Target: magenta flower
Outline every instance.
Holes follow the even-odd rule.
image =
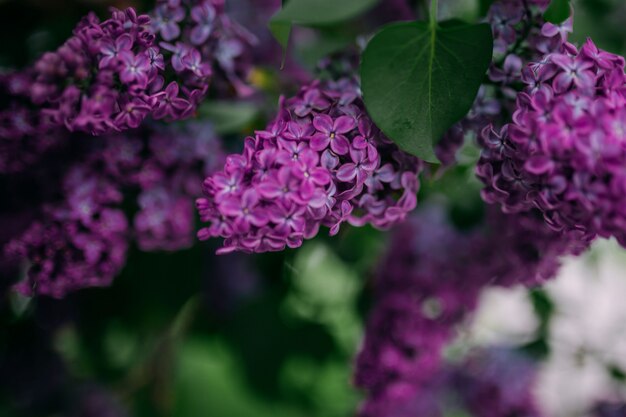
[[[365,150],[352,147],[349,152],[352,162],[343,164],[338,170],[336,175],[339,180],[345,182],[349,182],[356,179],[357,185],[362,185],[375,169],[376,165],[376,160],[370,160]]]
[[[235,170],[234,172],[228,173],[217,173],[212,177],[208,183],[208,187],[210,188],[217,198],[221,200],[225,197],[238,194],[242,188],[243,174],[240,170]]]
[[[310,143],[311,148],[317,151],[322,151],[330,146],[330,149],[338,155],[346,155],[349,151],[350,145],[348,139],[344,134],[354,129],[355,125],[354,119],[347,116],[341,116],[334,120],[330,116],[322,114],[317,116],[313,119],[313,125],[317,131],[312,137]]]
[[[299,142],[291,140],[285,140],[281,138],[277,138],[277,143],[281,145],[282,150],[276,153],[276,161],[282,164],[290,164],[299,160],[303,152],[309,148],[307,142]]]
[[[124,34],[113,40],[106,39],[108,40],[103,41],[100,50],[102,57],[99,64],[100,69],[114,65],[120,60],[125,61],[130,56],[132,55],[133,38],[128,34]]]
[[[300,181],[300,195],[304,201],[310,200],[316,191],[317,186],[324,186],[331,182],[331,176],[327,170],[319,166],[319,153],[309,150],[305,150],[298,159],[298,163],[293,167],[292,172],[296,178]]]
[[[365,181],[365,184],[371,193],[384,189],[384,184],[388,184],[392,182],[395,177],[395,173],[392,165],[388,163],[376,169],[370,176],[368,176]]]
[[[359,119],[358,125],[359,135],[355,137],[353,144],[354,149],[366,149],[368,158],[371,160],[376,160],[377,156],[377,152],[376,147],[374,143],[374,136],[371,121],[364,119]]]
[[[287,167],[283,167],[277,172],[272,173],[269,177],[258,186],[257,189],[264,198],[271,199],[277,199],[294,202],[302,204],[303,200],[300,196],[300,186],[292,174],[291,170]]]
[[[160,4],[154,11],[151,25],[155,33],[159,33],[163,40],[169,42],[179,37],[181,32],[178,23],[182,21],[185,17],[185,12],[183,8],[179,6],[171,6],[167,4]]]
[[[127,84],[135,83],[144,88],[147,84],[149,75],[151,68],[150,59],[146,56],[142,55],[134,56],[131,54],[127,54],[122,57],[123,66],[120,75],[120,80]]]
[[[135,98],[131,101],[121,104],[122,108],[114,120],[119,126],[123,126],[127,128],[137,128],[149,113],[151,108],[146,102],[138,98]]]
[[[207,40],[213,30],[216,14],[215,10],[211,4],[205,2],[202,4],[194,7],[191,11],[191,18],[197,24],[191,29],[190,40],[195,45],[201,45]]]
[[[329,101],[322,96],[320,92],[317,88],[312,88],[304,93],[303,100],[294,108],[294,112],[297,116],[302,117],[308,116],[312,111],[321,111],[326,109],[330,105]]]
[[[154,97],[157,101],[156,109],[153,112],[153,116],[156,120],[166,118],[169,120],[175,120],[181,117],[191,105],[188,100],[179,97],[179,85],[175,82],[171,82],[164,91],[155,95]]]
[[[261,199],[255,190],[249,189],[244,191],[240,198],[231,198],[224,201],[220,204],[220,208],[225,215],[232,216],[235,220],[235,227],[244,232],[249,230],[250,224],[259,227],[266,225],[269,220],[267,214],[258,205]]]
[[[276,233],[288,237],[302,240],[302,231],[305,225],[305,217],[306,209],[300,205],[288,202],[274,206],[268,211],[269,219],[276,224]]]
[[[591,61],[587,61],[579,59],[575,59],[566,55],[555,55],[550,58],[552,62],[563,70],[554,78],[553,86],[556,93],[562,93],[568,90],[573,84],[580,89],[587,89],[591,88],[595,85],[596,77],[595,73],[591,69],[595,64]]]
[[[292,121],[287,124],[287,128],[285,132],[281,132],[283,138],[295,141],[304,141],[310,139],[315,131],[314,127],[310,124],[306,123],[301,123],[296,121]]]
[[[184,68],[192,72],[196,76],[201,78],[210,75],[211,70],[209,65],[202,62],[202,57],[199,51],[195,49],[190,49],[181,59],[181,63]]]

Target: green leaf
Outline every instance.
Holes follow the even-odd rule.
[[[280,44],[286,49],[288,44],[291,29],[292,25],[310,26],[325,25],[336,23],[352,18],[366,11],[375,5],[379,0],[289,0],[287,3],[283,2],[283,8],[271,18],[269,25],[271,31]]]
[[[203,117],[205,117],[211,121],[217,134],[221,134],[238,133],[254,121],[258,113],[257,107],[250,103],[242,102],[220,101],[208,101],[199,108],[199,114]]]
[[[571,16],[570,0],[552,0],[548,8],[544,14],[544,18],[549,22],[556,24],[560,24]]]
[[[489,24],[468,24],[455,20],[441,23],[412,22],[392,24],[386,27],[374,36],[363,53],[361,67],[362,89],[367,110],[379,128],[402,149],[429,162],[436,162],[433,147],[450,127],[464,117],[471,108],[492,58],[493,40]]]
[[[494,0],[479,0],[478,4],[480,17],[481,16],[485,16],[488,12],[491,6],[494,2]]]

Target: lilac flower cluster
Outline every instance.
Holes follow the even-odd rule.
[[[19,239],[8,244],[7,250],[13,257],[28,259],[30,263],[27,279],[18,284],[16,289],[25,294],[37,293],[60,297],[69,291],[86,286],[107,286],[124,264],[127,246],[125,236],[128,225],[124,213],[115,207],[121,202],[122,196],[112,183],[102,178],[95,177],[81,166],[69,171],[64,183],[64,190],[66,194],[66,204],[52,205],[45,208],[45,222],[35,221]]]
[[[387,257],[380,263],[376,283],[376,303],[367,325],[364,343],[356,360],[355,381],[357,386],[367,391],[367,397],[358,414],[364,417],[402,415],[401,411],[412,402],[439,372],[441,367],[441,352],[452,336],[454,327],[477,302],[478,292],[488,277],[476,276],[467,267],[472,259],[468,248],[473,246],[472,237],[458,234],[446,221],[444,212],[430,207],[395,230],[390,243]]]
[[[547,54],[561,51],[567,39],[573,28],[573,20],[570,18],[558,26],[545,21],[542,16],[551,1],[545,0],[531,0],[527,1],[511,0],[499,0],[493,4],[489,11],[488,20],[491,25],[494,38],[494,59],[488,74],[491,81],[500,87],[504,97],[514,100],[516,93],[514,88],[515,84],[521,82],[523,68],[526,63],[539,60]]]
[[[254,91],[245,83],[253,62],[253,47],[257,42],[257,38],[241,26],[229,19],[225,10],[225,0],[158,0],[155,8],[151,14],[150,28],[161,41],[160,45],[164,53],[170,55],[171,66],[176,74],[181,77],[189,101],[193,104],[206,93],[207,81],[204,77],[210,76],[217,90],[224,94],[243,96],[250,95]]]
[[[417,204],[418,176],[422,164],[419,160],[402,152],[375,127],[366,112],[356,82],[352,79],[344,78],[334,82],[315,82],[302,88],[298,95],[286,100],[282,99],[278,117],[267,128],[246,139],[243,153],[228,157],[224,170],[206,179],[204,183],[205,198],[198,199],[197,204],[202,220],[211,224],[199,232],[199,238],[224,237],[224,246],[219,253],[236,251],[255,252],[276,251],[301,245],[303,240],[316,236],[320,226],[330,227],[330,234],[335,235],[344,221],[359,226],[369,223],[378,228],[387,228],[404,219]]]
[[[14,173],[19,172],[39,161],[43,154],[60,146],[66,137],[64,133],[55,129],[51,122],[41,115],[39,111],[33,109],[29,97],[32,81],[29,76],[18,73],[0,74],[0,173]]]
[[[75,29],[73,35],[57,51],[44,54],[31,68],[19,73],[5,75],[0,78],[0,100],[8,105],[0,113],[0,137],[9,140],[24,139],[30,147],[44,148],[49,140],[45,137],[31,142],[54,129],[85,132],[95,135],[136,128],[149,116],[170,121],[186,118],[192,114],[207,92],[210,81],[216,76],[223,90],[231,88],[242,95],[252,92],[244,81],[251,64],[249,56],[253,37],[228,19],[224,12],[223,0],[172,1],[163,0],[158,3],[152,15],[137,15],[132,7],[123,11],[113,10],[110,18],[102,22],[92,13],[85,17]]]
[[[5,249],[11,258],[29,262],[27,277],[16,287],[26,295],[40,294],[61,297],[70,291],[85,287],[109,285],[125,264],[125,254],[130,241],[135,240],[141,250],[177,250],[191,245],[195,236],[193,197],[199,195],[201,179],[223,164],[221,148],[210,127],[205,124],[188,123],[181,127],[173,126],[154,128],[147,127],[131,134],[108,136],[95,139],[81,161],[75,163],[65,176],[60,201],[47,202],[40,219],[36,221],[20,236],[9,243]],[[137,195],[135,217],[130,221],[122,208],[125,195]]]
[[[356,362],[355,383],[369,393],[359,415],[366,416],[394,415],[395,410],[400,410],[420,393],[441,367],[441,351],[454,335],[454,329],[474,308],[481,290],[488,285],[511,285],[515,284],[536,285],[554,276],[559,266],[559,258],[564,255],[576,254],[588,247],[588,242],[575,235],[559,234],[549,229],[536,211],[512,215],[493,210],[488,214],[480,227],[465,233],[455,230],[446,220],[442,208],[433,207],[415,217],[394,232],[387,257],[381,262],[376,283],[376,304],[367,325],[364,344]]]
[[[498,207],[488,206],[486,212],[486,218],[481,229],[475,232],[481,234],[480,243],[471,248],[473,254],[472,259],[480,259],[484,261],[484,265],[478,265],[482,270],[481,274],[487,276],[491,284],[502,286],[513,286],[519,284],[531,287],[545,284],[549,280],[555,277],[561,265],[560,258],[567,255],[579,255],[586,251],[592,243],[592,239],[578,232],[562,233],[556,232],[547,226],[538,210],[531,210],[523,213],[509,214],[502,213]]]
[[[624,58],[599,50],[590,39],[580,50],[568,44],[565,51],[548,55],[545,59],[528,67],[523,74],[527,90],[518,96],[513,122],[503,127],[499,132],[488,126],[481,136],[482,156],[477,168],[478,177],[486,184],[483,194],[484,200],[490,203],[500,203],[506,212],[522,212],[535,207],[541,210],[548,225],[556,231],[578,231],[589,236],[615,237],[626,246],[626,216],[624,195],[626,148],[624,138],[626,114]]]
[[[387,410],[380,416],[401,417],[428,416],[426,417],[442,417],[460,412],[464,415],[479,417],[541,417],[541,413],[533,393],[536,380],[536,365],[531,359],[518,352],[507,348],[490,347],[473,351],[460,362],[448,364],[431,377],[417,394],[408,401],[397,405],[393,410]]]

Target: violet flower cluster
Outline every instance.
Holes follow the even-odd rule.
[[[397,405],[394,409],[379,415],[393,417],[413,417],[417,416],[440,417],[457,414],[478,417],[540,417],[542,414],[535,398],[533,391],[536,381],[536,363],[528,357],[517,351],[497,346],[472,350],[462,361],[447,364],[428,380],[417,394],[408,401]]]
[[[108,285],[124,264],[127,246],[125,235],[128,225],[125,214],[116,207],[122,200],[122,195],[112,182],[94,175],[84,167],[78,166],[68,172],[63,185],[66,203],[58,205],[50,205],[44,208],[45,222],[35,222],[24,232],[20,238],[9,243],[6,249],[12,257],[28,259],[30,263],[27,279],[16,286],[17,290],[25,294],[38,293],[59,297],[72,290],[83,287]]]
[[[380,264],[375,290],[376,303],[367,325],[364,343],[356,363],[355,383],[369,394],[360,411],[361,416],[386,416],[402,409],[425,388],[436,373],[440,371],[442,350],[454,335],[454,330],[474,309],[480,292],[488,285],[537,285],[554,276],[558,269],[560,256],[579,253],[588,247],[588,242],[573,234],[560,234],[549,229],[536,211],[513,215],[494,210],[488,214],[480,227],[464,233],[456,230],[446,221],[444,212],[434,207],[413,217],[394,232],[387,255]]]
[[[125,264],[126,253],[130,242],[134,240],[141,250],[178,250],[193,244],[195,230],[193,198],[201,193],[200,184],[202,179],[224,163],[220,145],[209,125],[188,123],[181,127],[173,126],[154,128],[149,127],[123,135],[106,136],[96,139],[81,161],[74,164],[65,175],[60,199],[44,205],[42,215],[20,236],[12,240],[4,249],[10,258],[29,264],[26,276],[16,287],[21,293],[28,295],[39,294],[62,297],[68,292],[85,287],[109,285]],[[122,208],[134,205],[125,200],[126,195],[137,195],[134,218],[130,219]]]
[[[536,379],[536,364],[529,358],[519,352],[506,348],[490,347],[473,351],[461,362],[447,364],[430,377],[416,394],[407,400],[395,404],[373,415],[389,417],[413,417],[417,416],[440,417],[457,414],[478,417],[501,417],[505,416],[528,417],[539,417],[543,416],[534,394]]]
[[[375,306],[368,320],[364,342],[356,361],[355,384],[367,392],[367,397],[358,414],[363,417],[402,415],[402,411],[424,390],[440,371],[442,350],[452,337],[454,326],[461,322],[467,310],[473,308],[477,301],[478,293],[488,278],[483,276],[475,276],[468,267],[471,263],[471,253],[467,249],[473,246],[472,237],[459,234],[447,223],[443,212],[430,207],[421,211],[395,230],[388,248],[387,256],[380,263],[375,283]]]
[[[36,161],[38,156],[61,141],[59,130],[84,132],[96,135],[136,128],[148,117],[170,121],[190,117],[206,94],[211,82],[215,82],[215,88],[226,94],[248,95],[253,91],[244,81],[251,66],[251,47],[256,38],[226,17],[223,0],[160,0],[151,15],[139,15],[131,8],[121,11],[113,9],[110,19],[101,22],[93,13],[85,17],[74,30],[73,35],[58,50],[44,54],[32,67],[23,71],[0,75],[0,155],[0,172],[14,172]]]
[[[483,192],[484,201],[498,203],[508,212],[522,212],[536,207],[542,212],[547,223],[553,230],[568,232],[577,231],[588,236],[616,237],[622,245],[626,245],[626,202],[625,197],[626,171],[623,164],[626,159],[625,124],[626,114],[624,58],[600,50],[589,39],[580,50],[568,44],[563,52],[547,55],[545,59],[526,68],[524,72],[525,91],[519,95],[513,121],[498,131],[490,127],[485,128],[481,137],[483,153],[477,168],[478,175],[486,186]]]
[[[378,228],[387,228],[404,219],[417,204],[418,176],[422,165],[421,161],[402,152],[375,127],[366,112],[355,79],[345,78],[332,82],[315,82],[302,88],[296,97],[281,100],[279,115],[267,128],[246,139],[243,153],[229,156],[223,171],[208,177],[204,183],[205,198],[198,199],[197,204],[202,220],[211,224],[199,231],[198,237],[204,240],[213,237],[224,237],[224,246],[218,253],[225,253],[237,250],[248,252],[280,251],[286,247],[299,247],[303,241],[316,235],[320,226],[329,226],[331,235],[337,234],[342,223],[347,222],[358,227],[368,223]]]

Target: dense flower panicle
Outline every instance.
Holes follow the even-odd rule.
[[[431,208],[413,217],[394,232],[386,258],[380,263],[376,283],[376,303],[367,325],[364,343],[356,361],[355,384],[367,391],[368,395],[360,411],[360,416],[403,416],[402,412],[440,371],[442,350],[452,337],[454,328],[463,318],[466,312],[476,304],[479,291],[487,277],[475,277],[467,267],[471,254],[467,249],[473,245],[473,237],[459,234],[446,221],[444,212]]]
[[[473,230],[463,233],[454,229],[446,220],[442,210],[433,208],[413,217],[394,232],[387,256],[381,262],[376,283],[376,304],[367,325],[364,344],[357,359],[355,383],[369,393],[361,411],[362,416],[394,415],[392,411],[411,407],[412,400],[441,368],[441,351],[454,335],[454,330],[474,309],[481,290],[489,285],[537,285],[554,276],[558,269],[560,256],[579,253],[587,247],[588,242],[573,234],[561,234],[550,230],[536,211],[512,215],[493,210],[485,217],[484,224]]]
[[[591,241],[589,237],[577,232],[563,233],[556,232],[547,226],[538,210],[531,210],[527,212],[511,214],[502,213],[497,207],[489,206],[487,211],[485,223],[481,230],[477,231],[481,235],[480,242],[471,249],[473,253],[472,259],[483,260],[483,265],[476,265],[481,274],[485,274],[491,284],[502,286],[512,286],[520,284],[530,287],[541,285],[555,277],[561,265],[560,258],[569,255],[579,255],[589,248]]]
[[[558,231],[578,231],[588,236],[615,237],[626,246],[626,202],[625,197],[626,171],[623,164],[626,159],[625,125],[626,113],[624,58],[599,50],[590,39],[580,50],[569,44],[564,52],[551,54],[524,70],[525,91],[518,96],[513,122],[505,126],[499,131],[491,127],[485,128],[481,136],[482,156],[477,168],[478,175],[486,186],[483,192],[483,199],[490,203],[500,203],[506,212],[522,212],[536,207],[542,212],[548,225]]]
[[[177,250],[191,246],[195,232],[193,198],[201,193],[201,179],[223,165],[223,152],[209,124],[187,123],[181,126],[148,127],[122,135],[118,134],[95,139],[82,161],[75,163],[65,176],[61,200],[45,205],[43,216],[20,236],[7,245],[6,252],[15,259],[28,261],[29,267],[26,279],[16,286],[18,290],[28,295],[41,294],[62,297],[68,292],[84,287],[108,285],[124,266],[126,249],[133,239],[142,251]],[[136,210],[132,221],[122,209],[125,195],[137,195]]]
[[[255,36],[229,18],[225,10],[225,0],[158,0],[155,8],[151,14],[150,28],[161,42],[159,43],[165,55],[171,55],[171,65],[178,76],[182,78],[182,86],[191,101],[199,101],[206,91],[208,76],[215,87],[222,94],[246,96],[254,92],[245,82],[253,63],[253,48],[257,43]]]
[[[62,145],[67,135],[55,128],[52,123],[37,110],[33,108],[28,97],[32,82],[30,76],[20,73],[0,73],[0,173],[7,174],[19,172],[39,161],[43,154]]]
[[[220,143],[209,124],[203,123],[187,123],[183,129],[176,127],[160,128],[151,135],[148,145],[148,154],[136,176],[137,185],[140,190],[137,200],[139,209],[133,220],[135,238],[139,247],[145,251],[162,250],[174,251],[189,247],[193,244],[195,235],[195,209],[192,200],[202,193],[201,179],[223,166],[224,155]]]
[[[255,38],[227,18],[222,0],[161,0],[151,15],[137,15],[132,8],[121,11],[113,9],[110,19],[101,22],[93,13],[85,17],[75,29],[73,35],[57,51],[44,54],[29,70],[0,76],[0,102],[6,105],[0,113],[0,139],[13,141],[22,140],[18,145],[12,142],[0,145],[0,165],[10,150],[24,148],[45,148],[49,136],[54,129],[85,132],[95,135],[136,128],[148,117],[171,121],[189,117],[207,93],[210,81],[215,80],[220,90],[245,95],[252,91],[244,82],[251,65],[250,50]]]
[[[45,209],[45,222],[36,221],[20,238],[9,243],[6,249],[10,255],[29,260],[30,266],[25,280],[16,285],[17,290],[27,295],[36,293],[58,297],[63,296],[66,292],[88,286],[107,286],[124,265],[127,246],[125,236],[128,225],[124,212],[114,207],[122,200],[122,196],[113,184],[101,178],[94,177],[80,166],[70,171],[64,183],[64,190],[67,194],[65,204],[50,206]]]
[[[221,253],[234,251],[257,252],[276,251],[301,245],[303,240],[316,236],[320,226],[329,226],[331,235],[338,233],[340,225],[345,222],[358,226],[368,223],[379,228],[387,228],[404,219],[407,213],[415,207],[421,161],[402,152],[375,127],[366,113],[355,80],[344,78],[338,81],[313,83],[302,88],[298,95],[287,100],[282,99],[278,117],[267,128],[246,139],[243,153],[229,156],[223,171],[207,178],[204,183],[205,198],[198,199],[197,204],[202,220],[211,224],[199,232],[199,238],[221,237],[225,239]]]
[[[514,85],[522,80],[522,68],[529,62],[538,60],[547,54],[561,51],[567,39],[568,35],[573,29],[573,21],[571,17],[561,24],[557,25],[544,21],[543,15],[550,2],[545,0],[524,1],[514,0],[498,0],[492,5],[489,11],[487,19],[491,25],[494,38],[494,58],[488,74],[491,81],[501,87],[505,96],[513,100],[515,96]]]

